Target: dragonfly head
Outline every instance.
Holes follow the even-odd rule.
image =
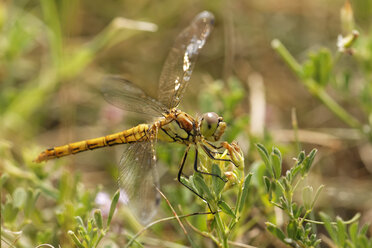
[[[217,115],[217,114],[213,112],[209,112],[204,114],[203,115],[200,122],[200,130],[202,135],[209,141],[218,141],[224,132],[227,123],[223,122],[223,118]]]

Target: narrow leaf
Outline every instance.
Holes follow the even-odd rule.
[[[235,219],[236,217],[233,211],[229,205],[225,202],[221,200],[218,203],[219,208],[225,213],[229,215],[233,218]]]
[[[71,238],[76,246],[80,248],[84,248],[84,247],[73,231],[69,230],[68,233],[68,234]]]
[[[215,176],[212,176],[212,182],[213,190],[217,198],[219,198],[219,195],[223,189],[226,183],[219,178]],[[216,175],[221,176],[221,171],[218,165],[214,164],[212,166],[212,173]]]
[[[264,181],[265,187],[267,193],[270,193],[271,188],[271,184],[270,179],[266,176],[263,177]]]
[[[270,161],[269,154],[266,148],[261,144],[257,143],[256,146],[261,157],[265,164],[267,169],[269,172],[272,177],[273,175],[273,174]]]
[[[8,201],[4,206],[2,209],[2,213],[4,222],[6,222],[10,223],[14,221],[15,220],[18,213],[18,209],[14,207],[11,201]]]
[[[285,235],[282,230],[280,230],[277,226],[272,223],[268,222],[265,222],[265,223],[267,227],[270,232],[271,233],[276,237],[281,240],[281,241],[286,243],[285,238],[286,238]]]
[[[100,209],[96,209],[94,212],[94,219],[97,226],[100,230],[103,230],[103,220],[102,216],[101,211]]]
[[[276,179],[279,179],[281,175],[282,169],[282,162],[280,153],[278,149],[277,148],[273,148],[273,151],[270,157],[271,162],[272,166],[273,173]],[[279,152],[279,156],[278,154]]]
[[[306,158],[304,164],[304,172],[307,173],[310,169],[315,157],[316,153],[317,153],[317,149],[313,149],[310,153]]]
[[[337,226],[337,233],[338,239],[337,237],[339,247],[344,247],[347,233],[346,232],[346,226],[343,222],[343,220],[339,217],[336,218]]]
[[[282,161],[282,156],[280,151],[277,147],[273,147],[273,149],[272,153],[279,157],[280,161]]]
[[[301,165],[304,160],[306,156],[304,151],[301,151],[298,156],[297,159],[297,165]]]
[[[322,212],[319,213],[319,214],[321,218],[324,223],[324,225],[329,235],[334,242],[337,243],[337,234],[336,230],[332,227],[331,220],[329,216]]]
[[[287,227],[287,231],[288,237],[292,239],[296,239],[297,233],[297,226],[296,221],[292,220],[288,223]]]
[[[196,187],[202,189],[202,190],[205,194],[206,198],[210,200],[213,200],[214,198],[210,190],[206,184],[203,177],[202,176],[198,173],[196,173],[200,175],[201,176],[195,176],[194,178],[194,182]]]
[[[319,186],[314,197],[313,201],[311,205],[311,209],[313,209],[314,206],[320,195],[320,194],[324,187],[324,185],[320,185],[322,186]]]
[[[369,224],[364,224],[360,230],[360,235],[366,235],[368,231],[369,228]]]
[[[189,179],[188,179],[182,176],[180,178],[181,183],[187,186],[188,186],[196,191],[197,191],[192,183],[192,177],[191,175]]]
[[[241,197],[240,202],[239,208],[238,209],[240,213],[241,213],[245,204],[249,189],[250,182],[253,175],[252,173],[249,173],[245,178],[243,185]]]
[[[108,217],[106,226],[107,228],[109,227],[114,213],[120,196],[120,190],[117,190],[113,197],[111,202],[110,209]]]
[[[304,187],[302,191],[302,195],[304,206],[306,210],[310,210],[312,205],[312,200],[313,188],[311,186],[307,186],[305,187]]]
[[[349,227],[349,235],[352,241],[352,243],[356,244],[357,240],[358,230],[358,225],[359,223],[357,222],[352,223]]]

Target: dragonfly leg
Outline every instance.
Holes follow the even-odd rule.
[[[208,145],[217,150],[221,149],[224,147],[222,145],[218,146],[218,147],[211,143],[207,141],[205,141]]]
[[[178,177],[177,178],[180,183],[187,188],[196,195],[200,198],[205,202],[207,203],[209,209],[212,214],[215,214],[216,212],[212,210],[209,204],[205,198],[203,197],[189,186],[185,184],[181,181],[181,177],[183,173],[182,171],[184,167],[190,146],[187,146],[186,150],[182,159],[182,162],[178,173]]]
[[[209,149],[209,148],[204,145],[201,146],[207,155],[212,159],[218,161],[222,161],[229,162],[233,163],[236,167],[238,167],[232,160],[228,159],[223,159],[214,157],[212,153],[215,153],[213,152]]]
[[[199,173],[203,174],[217,177],[222,180],[222,181],[227,182],[227,179],[222,178],[221,176],[216,174],[200,171],[198,168],[198,162],[197,164],[198,156],[198,150],[199,149],[195,148],[195,155],[194,166],[194,170]]]

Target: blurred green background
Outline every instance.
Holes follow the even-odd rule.
[[[372,18],[372,0],[351,0],[355,22],[354,27],[361,33],[356,45],[357,55],[338,54],[336,43],[338,34],[346,35],[341,16],[345,0],[323,1],[226,0],[182,1],[117,0],[101,1],[67,0],[4,0],[0,5],[0,171],[10,176],[3,188],[1,201],[4,205],[18,187],[41,189],[42,195],[37,201],[39,228],[32,229],[23,222],[6,227],[14,231],[25,226],[29,236],[38,235],[37,242],[31,238],[21,239],[23,243],[35,246],[41,242],[67,245],[71,243],[66,236],[75,215],[87,215],[94,204],[95,192],[102,189],[111,195],[116,189],[116,164],[120,158],[122,147],[105,148],[40,164],[31,162],[43,149],[85,139],[97,137],[123,130],[141,122],[144,118],[117,109],[103,100],[99,92],[104,74],[118,74],[134,82],[155,98],[162,66],[175,38],[197,13],[207,9],[216,16],[215,28],[198,58],[190,85],[179,108],[193,115],[206,111],[215,111],[224,116],[230,127],[225,139],[229,141],[238,140],[246,156],[246,168],[259,157],[252,147],[254,142],[280,146],[287,159],[283,164],[289,168],[298,151],[293,130],[292,108],[296,110],[298,125],[299,141],[307,152],[315,147],[319,150],[316,163],[307,183],[315,187],[321,184],[327,185],[316,207],[347,219],[357,212],[362,212],[361,223],[367,223],[372,221],[372,175],[372,145],[366,137],[340,120],[314,96],[310,94],[271,46],[272,39],[279,39],[296,59],[302,62],[307,60],[309,52],[317,53],[324,46],[332,56],[331,84],[323,86],[338,103],[368,128],[372,119],[371,88],[372,35],[370,31]],[[174,180],[184,147],[160,146],[160,164],[169,169],[162,181],[166,185],[165,192],[178,192],[170,187],[182,187]],[[253,228],[242,237],[248,243],[255,241],[259,247],[279,247],[274,241],[265,240],[266,234]],[[180,240],[181,231],[169,230],[165,224],[153,232],[174,241]],[[65,200],[72,199],[72,195],[79,197],[69,210]],[[59,231],[55,234],[50,227],[58,228],[50,223],[57,218]],[[120,17],[149,23],[136,23],[125,21]],[[61,218],[72,209],[68,219]],[[85,202],[80,210],[75,204]],[[164,156],[168,149],[176,152]]]

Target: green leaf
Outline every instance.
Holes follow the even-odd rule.
[[[30,217],[31,213],[34,209],[35,208],[35,204],[37,200],[40,195],[40,190],[34,190],[30,188],[27,190],[27,196],[24,211],[26,217]]]
[[[206,184],[204,180],[204,179],[200,173],[196,173],[193,179],[194,181],[195,186],[200,190],[205,193],[205,198],[206,196],[207,200],[213,200],[214,198],[210,190]]]
[[[329,235],[333,241],[337,244],[337,233],[335,229],[333,227],[331,223],[331,218],[329,216],[322,212],[319,213],[319,214],[321,218],[324,223],[324,225]]]
[[[280,230],[277,226],[270,222],[265,222],[266,225],[268,229],[272,234],[283,242],[286,243],[285,238],[286,238],[285,235],[282,230]]]
[[[101,211],[100,209],[96,209],[94,212],[94,219],[97,226],[100,230],[103,230],[103,220],[102,216]]]
[[[273,147],[273,149],[272,153],[279,157],[280,161],[282,161],[282,156],[280,151],[277,147]]]
[[[346,227],[343,221],[340,217],[336,217],[337,227],[337,233],[338,239],[337,237],[338,242],[338,246],[340,247],[344,247],[347,233],[346,232]]]
[[[274,146],[273,151],[270,156],[270,160],[272,165],[273,173],[276,179],[279,179],[281,175],[282,169],[282,158],[280,152],[277,148],[276,149]]]
[[[313,244],[313,247],[318,247],[320,244],[322,240],[321,239],[317,239]]]
[[[297,206],[297,205],[294,201],[292,204],[293,214],[293,215],[295,218],[299,218],[302,213],[303,213],[304,209],[304,207],[302,206]]]
[[[3,213],[4,222],[6,222],[10,223],[14,221],[18,213],[18,208],[14,207],[11,201],[10,200],[5,203],[5,204],[2,211],[3,211],[2,215]]]
[[[287,227],[287,231],[288,237],[292,239],[296,239],[297,235],[297,225],[296,221],[292,220],[288,223]]]
[[[191,175],[189,179],[188,179],[182,176],[180,178],[181,183],[187,186],[188,186],[193,189],[196,190],[193,184],[192,183],[192,177]]]
[[[76,246],[80,248],[84,248],[83,244],[82,244],[73,231],[69,230],[68,233],[68,234],[73,241]]]
[[[307,186],[305,187],[304,187],[302,191],[302,195],[304,206],[306,210],[310,210],[311,209],[312,201],[313,188],[311,186]]]
[[[369,224],[364,224],[361,229],[359,233],[362,235],[366,235],[367,233],[369,228]]]
[[[292,170],[287,170],[286,172],[286,176],[285,177],[287,181],[292,182]]]
[[[82,219],[80,216],[76,216],[75,219],[77,221],[79,229],[80,228],[82,228],[83,231],[86,232],[86,228]]]
[[[302,168],[301,166],[297,166],[291,169],[292,175],[291,180],[295,180],[294,179],[298,174],[301,170],[302,172]]]
[[[270,179],[266,176],[263,177],[264,181],[265,187],[267,193],[270,193],[271,189],[271,183]]]
[[[245,178],[243,185],[241,197],[239,206],[238,207],[239,213],[241,213],[245,204],[249,189],[250,182],[253,175],[252,173],[249,173]]]
[[[24,188],[20,187],[17,187],[13,193],[13,204],[15,208],[21,209],[24,205],[27,199],[27,194]]]
[[[319,186],[314,197],[313,201],[311,205],[311,209],[313,209],[314,206],[320,195],[320,194],[324,187],[324,185],[320,185],[322,186]]]
[[[267,169],[271,176],[273,176],[273,172],[271,166],[269,154],[266,148],[261,144],[257,143],[256,146],[261,157],[265,164]]]
[[[215,176],[212,176],[212,182],[213,190],[217,198],[219,198],[219,195],[223,189],[225,185],[225,182],[219,178]],[[214,164],[212,166],[212,172],[213,174],[221,176],[221,171],[218,165]]]
[[[358,230],[358,225],[359,223],[357,222],[352,223],[349,227],[349,235],[352,241],[352,243],[356,244],[357,240]]]
[[[304,151],[301,151],[298,156],[297,159],[297,165],[301,165],[304,160],[306,156]]]
[[[117,190],[114,195],[111,202],[110,209],[108,217],[106,226],[107,228],[109,227],[114,213],[120,196],[120,190]]]
[[[233,218],[235,219],[236,217],[233,211],[229,205],[225,202],[221,200],[218,203],[219,208],[225,213],[229,215]]]
[[[303,167],[303,174],[309,173],[307,172],[309,171],[314,160],[315,156],[317,152],[317,149],[313,149],[305,159]]]
[[[203,177],[199,174],[201,173],[194,173],[189,179],[192,183],[194,189],[196,189],[196,192],[200,194],[199,195],[203,196],[204,195],[204,191],[202,186],[198,183],[196,178],[201,177]],[[200,179],[203,180],[205,179]]]
[[[286,209],[288,209],[288,203],[286,199],[286,197],[285,199],[282,195],[280,198],[279,196],[279,201],[283,210]]]

